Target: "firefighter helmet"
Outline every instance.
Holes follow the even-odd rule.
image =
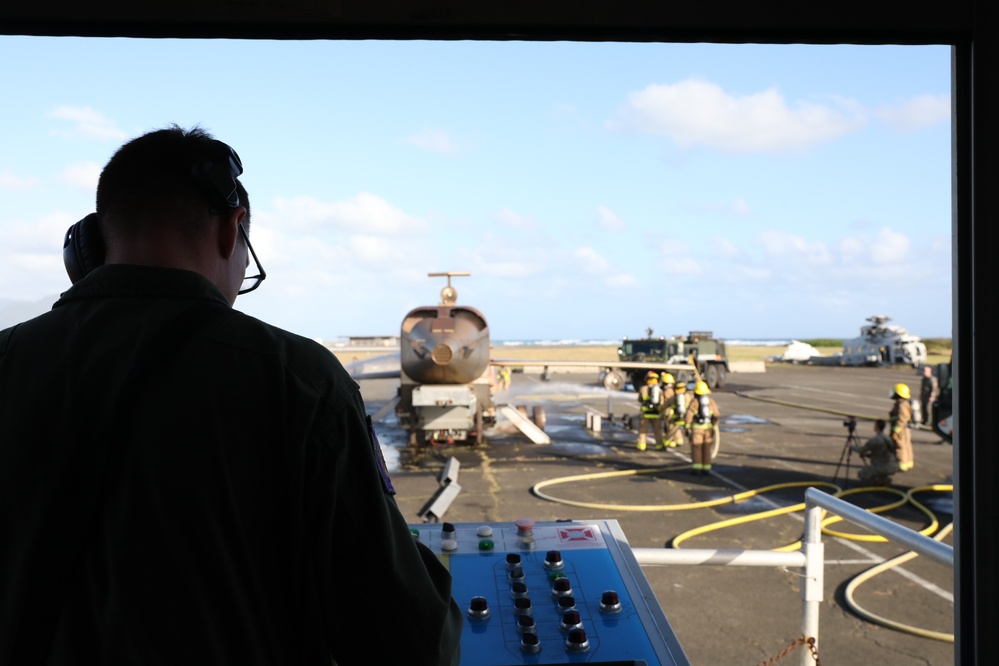
[[[659,378],[659,374],[654,371],[648,371],[646,377],[646,381],[650,384],[654,382],[658,384]]]
[[[706,382],[702,381],[698,381],[695,386],[694,391],[696,395],[706,395],[711,393],[711,392]]]
[[[901,383],[897,383],[894,388],[894,395],[906,400],[910,399],[911,395],[908,385]]]
[[[670,373],[666,372],[662,372],[660,376],[660,381],[664,384],[675,384],[675,379]]]

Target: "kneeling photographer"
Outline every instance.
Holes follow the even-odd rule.
[[[899,471],[899,466],[895,443],[883,433],[887,423],[883,420],[879,419],[874,422],[875,435],[862,445],[851,445],[852,450],[860,455],[868,464],[857,471],[860,481],[876,486],[891,484],[893,474]]]

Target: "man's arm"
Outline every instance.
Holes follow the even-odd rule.
[[[360,397],[357,393],[336,420],[343,441],[327,443],[333,456],[332,487],[316,509],[320,518],[320,540],[316,553],[327,640],[338,666],[385,664],[394,665],[456,666],[459,662],[459,640],[464,617],[451,595],[451,575],[428,549],[415,541],[390,492],[376,443],[372,439]]]

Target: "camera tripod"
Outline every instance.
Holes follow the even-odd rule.
[[[835,470],[833,479],[833,483],[837,483],[839,478],[841,468],[845,461],[844,484],[844,488],[849,485],[850,479],[850,462],[852,455],[854,446],[860,446],[862,443],[859,437],[856,433],[857,420],[852,416],[842,423],[848,430],[848,435]]]

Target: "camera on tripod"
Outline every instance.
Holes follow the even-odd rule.
[[[850,416],[843,421],[843,425],[848,429],[848,435],[833,477],[833,482],[836,483],[839,478],[841,468],[845,462],[846,467],[844,481],[847,485],[849,482],[850,461],[851,455],[855,448],[860,446],[860,440],[855,431],[857,426],[857,421],[855,417]]]

